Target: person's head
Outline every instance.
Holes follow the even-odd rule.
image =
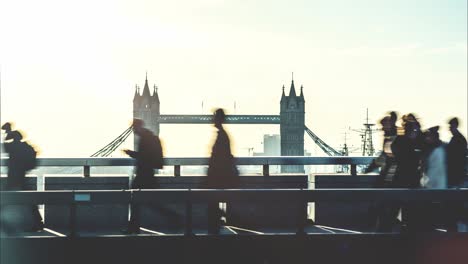
[[[380,123],[382,127],[383,132],[384,130],[385,135],[388,135],[391,131],[392,127],[391,118],[390,116],[386,116],[382,119],[381,119]]]
[[[435,126],[428,129],[428,130],[424,132],[424,139],[427,145],[432,146],[437,145],[440,141],[438,130],[439,130],[439,126]]]
[[[214,112],[213,123],[214,121],[214,126],[218,128],[222,127],[223,122],[224,124],[225,118],[225,114],[223,109],[219,108]]]
[[[136,117],[133,121],[132,125],[133,127],[133,131],[138,135],[140,135],[143,130],[144,126],[144,121],[140,119],[136,119]]]
[[[456,131],[458,131],[459,122],[457,118],[455,117],[451,119],[450,119],[448,123],[449,123],[449,129],[452,134],[456,133]]]
[[[5,130],[6,134],[7,133],[11,132],[12,128],[12,127],[11,123],[7,122],[6,123],[2,125],[1,129],[4,130]]]
[[[416,118],[413,114],[409,113],[411,114],[405,115],[402,118],[402,124],[405,132],[405,136],[409,137],[411,139],[415,139],[420,133],[420,125]]]
[[[23,138],[22,134],[18,131],[13,131],[9,133],[8,133],[5,139],[6,140],[8,140],[12,139],[14,141],[21,141]]]

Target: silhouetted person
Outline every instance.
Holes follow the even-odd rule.
[[[440,140],[438,131],[439,127],[435,126],[428,129],[423,135],[425,145],[424,148],[422,163],[422,167],[423,175],[421,179],[421,186],[426,189],[443,189],[447,188],[447,176],[446,155],[445,144]],[[437,225],[441,223],[442,217],[445,213],[442,210],[443,207],[441,202],[436,201],[434,202],[429,201],[417,203],[414,209],[413,218],[414,224],[411,231],[430,231],[435,229]]]
[[[420,182],[422,177],[421,164],[425,145],[423,135],[421,131],[421,125],[414,115],[411,113],[402,117],[404,134],[397,137],[392,145],[392,151],[395,156],[395,159],[397,166],[394,179],[394,188],[420,188],[421,186]],[[420,205],[418,203],[409,202],[400,204],[402,215],[403,228],[407,231],[417,230],[420,219],[419,209]],[[395,211],[395,217],[397,214]]]
[[[19,131],[11,131],[11,123],[7,123],[2,126],[2,129],[6,131],[5,141],[12,141],[10,142],[4,142],[4,149],[7,154],[8,153],[9,158],[8,163],[8,168],[6,190],[11,191],[15,191],[26,190],[26,172],[31,169],[27,163],[29,158],[28,155],[28,149],[33,148],[27,143],[22,141],[23,137]],[[38,231],[43,230],[44,224],[37,205],[32,205],[31,210],[33,219],[33,225],[29,231]]]
[[[221,109],[217,109],[215,112],[213,117],[214,125],[218,130],[216,139],[212,149],[207,175],[207,188],[221,189],[234,188],[238,188],[239,184],[238,171],[234,163],[234,157],[232,156],[229,137],[223,127],[223,124],[225,120],[225,112]],[[218,202],[213,202],[208,205],[208,233],[219,233],[221,212],[220,211]]]
[[[136,165],[135,176],[130,187],[133,189],[153,189],[159,187],[154,176],[154,169],[161,169],[163,166],[163,158],[162,149],[159,137],[155,136],[152,132],[144,127],[144,122],[139,119],[133,119],[133,131],[139,138],[139,139],[136,151],[128,150],[124,150],[125,153],[136,160]],[[138,205],[132,204],[131,207],[131,215],[127,230],[123,230],[124,233],[140,233],[140,211]]]
[[[379,176],[376,183],[376,188],[390,188],[392,183],[396,168],[395,160],[392,151],[391,147],[396,137],[396,134],[394,134],[394,125],[395,125],[392,121],[390,116],[385,116],[380,122],[382,129],[384,132],[384,138],[383,142],[382,151],[378,157],[367,167],[365,172],[368,173],[375,170],[375,169],[380,168]]]
[[[439,127],[435,126],[428,129],[424,134],[424,139],[426,144],[425,151],[425,157],[423,163],[423,176],[421,182],[422,187],[430,189],[443,189],[447,188],[447,175],[446,156],[446,152],[445,147],[443,143],[440,139],[438,131]]]
[[[451,134],[452,132],[452,137],[450,141],[447,146],[447,157],[448,179],[448,183],[449,187],[462,187],[466,176],[467,150],[467,141],[458,129],[459,122],[457,118],[453,118],[449,121],[450,129]]]
[[[395,159],[391,149],[391,146],[396,137],[396,128],[395,123],[390,116],[385,116],[380,122],[380,123],[384,132],[384,137],[382,151],[378,157],[367,167],[365,172],[368,173],[373,171],[378,168],[380,168],[380,172],[375,185],[376,188],[392,188],[392,184],[395,173],[396,167]],[[376,202],[370,206],[370,213],[371,221],[375,223],[376,229],[379,231],[386,231],[384,230],[379,230],[382,224],[385,223],[387,217],[387,208],[393,206],[393,203],[385,202]]]
[[[390,136],[396,136],[397,134],[397,129],[396,122],[398,117],[396,112],[392,111],[389,115],[389,122],[390,128],[388,134]]]
[[[466,165],[467,161],[466,157],[468,153],[467,148],[467,141],[463,135],[459,132],[458,127],[459,123],[457,118],[453,118],[449,121],[450,131],[452,134],[452,138],[446,147],[447,157],[448,185],[449,188],[456,188],[463,187],[466,175]],[[447,205],[447,228],[449,232],[457,231],[457,223],[461,216],[464,209],[463,202],[454,202]]]
[[[413,114],[402,116],[404,133],[405,134],[396,136],[391,145],[391,149],[396,167],[392,181],[385,186],[391,188],[419,188],[421,175],[420,170],[421,151],[422,145],[422,134],[420,130],[420,125]],[[383,214],[377,227],[377,231],[382,232],[391,232],[397,221],[399,210],[403,207],[403,212],[410,215],[409,211],[415,211],[413,210],[409,210],[409,206],[402,206],[400,203],[392,202],[388,202],[385,206]],[[409,218],[407,222],[413,222]]]

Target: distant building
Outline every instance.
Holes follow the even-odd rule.
[[[154,85],[153,90],[153,94],[151,95],[148,83],[147,76],[146,77],[143,91],[140,95],[140,90],[137,84],[136,88],[135,93],[133,101],[133,118],[141,119],[145,122],[145,127],[152,131],[155,135],[159,135],[160,130],[160,126],[157,120],[160,115],[160,102],[158,94],[156,85]],[[136,149],[137,142],[135,138],[134,143]]]
[[[304,156],[304,141],[305,119],[305,103],[302,85],[301,88],[300,95],[297,97],[294,85],[294,80],[292,80],[289,95],[286,97],[283,84],[283,91],[280,103],[281,107],[280,114],[281,120],[280,124],[281,144],[281,156]],[[291,166],[291,165],[281,166],[281,173],[304,173],[304,166],[300,165]]]
[[[253,156],[280,156],[281,154],[281,139],[280,135],[276,134],[266,134],[265,136],[264,134],[263,145],[263,152],[254,152]],[[278,165],[274,165],[270,166],[270,172],[273,173],[279,173],[280,171],[280,166]]]

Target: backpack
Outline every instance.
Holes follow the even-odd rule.
[[[33,169],[37,167],[37,153],[35,149],[29,144],[26,142],[22,142],[21,153],[21,158],[23,162],[25,170],[28,171]]]
[[[159,137],[155,136],[153,136],[154,138],[151,148],[151,162],[153,169],[162,169],[163,167],[163,155],[161,143]]]

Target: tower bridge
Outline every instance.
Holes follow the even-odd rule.
[[[280,115],[228,115],[226,118],[226,123],[231,124],[280,124],[281,150],[281,156],[304,156],[304,150],[305,114],[305,101],[303,91],[303,87],[301,86],[299,95],[297,95],[293,79],[287,96],[283,84],[282,94],[280,102]],[[162,115],[160,112],[160,101],[156,85],[153,86],[153,92],[151,95],[147,77],[146,76],[144,87],[141,94],[138,85],[136,88],[133,103],[133,114],[134,118],[139,118],[143,120],[148,128],[158,135],[160,131],[160,124],[212,124],[212,115]],[[282,172],[304,172],[304,166],[282,166]]]
[[[283,84],[280,105],[280,115],[226,115],[226,124],[271,124],[280,125],[281,151],[281,156],[304,156],[304,135],[306,132],[316,144],[329,156],[342,156],[342,153],[334,149],[322,140],[305,125],[305,102],[303,90],[302,84],[299,95],[296,94],[296,89],[294,83],[293,79],[287,96],[285,92],[285,87]],[[160,101],[156,85],[153,86],[153,93],[151,94],[146,76],[144,87],[141,93],[140,88],[136,85],[133,101],[133,117],[141,119],[145,122],[147,128],[159,136],[160,124],[212,124],[212,115],[173,115],[160,113]],[[92,155],[92,157],[107,156],[115,150],[120,144],[124,142],[131,132],[130,127],[119,136],[103,148]],[[283,165],[281,169],[282,173],[304,173],[304,165],[294,166]],[[136,138],[134,143],[136,146]]]

